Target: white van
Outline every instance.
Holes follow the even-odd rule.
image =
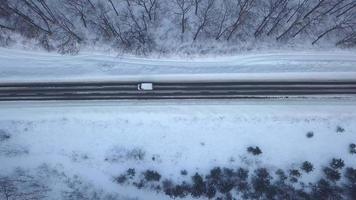
[[[138,90],[143,91],[149,91],[153,90],[153,83],[139,83],[138,86]]]

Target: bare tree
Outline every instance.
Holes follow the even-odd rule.
[[[262,21],[258,26],[254,33],[254,36],[257,37],[261,35],[264,30],[267,26],[269,21],[271,20],[274,13],[277,12],[280,7],[286,4],[287,0],[270,0],[269,2],[270,4],[267,15],[264,17]]]
[[[286,3],[284,5],[277,14],[274,18],[271,23],[271,26],[269,30],[268,30],[266,35],[269,36],[277,30],[275,29],[277,29],[283,26],[282,22],[283,20],[286,24],[285,20],[286,16],[287,18],[291,9],[289,8],[288,7],[288,1],[286,1]]]
[[[87,6],[88,5],[86,0],[75,0],[77,1],[70,0],[66,0],[65,2],[65,6],[70,10],[76,15],[79,17],[84,27],[87,28],[87,15],[88,11]]]
[[[31,17],[22,11],[20,10],[15,6],[8,4],[6,8],[4,9],[7,9],[17,15],[25,22],[35,28],[41,31],[42,31],[47,34],[51,34],[52,33],[48,25],[47,29],[45,28],[44,28]]]
[[[206,7],[202,9],[202,11],[200,15],[198,15],[199,20],[200,22],[196,31],[193,38],[194,42],[197,39],[199,34],[204,28],[208,22],[209,18],[208,18],[213,7],[215,0],[208,0]]]
[[[179,10],[177,14],[180,16],[181,32],[183,34],[185,33],[187,21],[187,14],[190,10],[192,6],[192,1],[190,0],[175,0],[176,5],[178,6],[178,10]]]
[[[155,10],[157,7],[157,0],[136,0],[137,4],[138,5],[144,8],[145,11],[150,21],[152,21],[154,17]]]
[[[113,2],[111,1],[113,0],[108,0],[110,4],[115,12],[118,17],[119,15],[119,14]]]
[[[251,8],[254,2],[254,0],[238,0],[239,13],[235,21],[229,28],[230,29],[227,38],[227,40],[231,40],[230,39],[235,31],[236,31],[239,26],[243,23],[246,18],[246,16]]]
[[[194,11],[195,15],[198,15],[199,6],[202,1],[203,0],[194,0],[194,4],[195,12]]]

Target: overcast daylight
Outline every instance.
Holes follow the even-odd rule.
[[[173,199],[232,200],[356,200],[356,0],[0,0],[0,200],[169,200]]]

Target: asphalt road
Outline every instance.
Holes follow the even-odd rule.
[[[153,84],[154,90],[150,91],[141,91],[137,90],[138,82],[87,82],[45,83],[0,83],[0,101],[39,101],[62,100],[127,100],[134,99],[138,100],[153,99],[227,99],[250,98],[292,97],[325,96],[356,96],[356,81],[352,82],[339,82],[335,81],[327,82],[319,82],[315,81],[307,82],[275,82],[271,81],[255,82],[216,82],[172,83],[158,82]]]

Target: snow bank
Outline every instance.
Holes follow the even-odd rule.
[[[85,52],[77,56],[63,56],[52,53],[35,52],[22,50],[0,48],[0,81],[5,82],[28,81],[59,81],[88,80],[143,81],[155,81],[159,80],[170,81],[221,80],[280,79],[280,80],[307,79],[319,79],[323,80],[346,79],[356,79],[356,52],[348,51],[300,52],[277,52],[248,54],[226,57],[216,57],[189,59],[175,58],[177,59],[149,59],[130,57],[118,57],[116,56]]]

